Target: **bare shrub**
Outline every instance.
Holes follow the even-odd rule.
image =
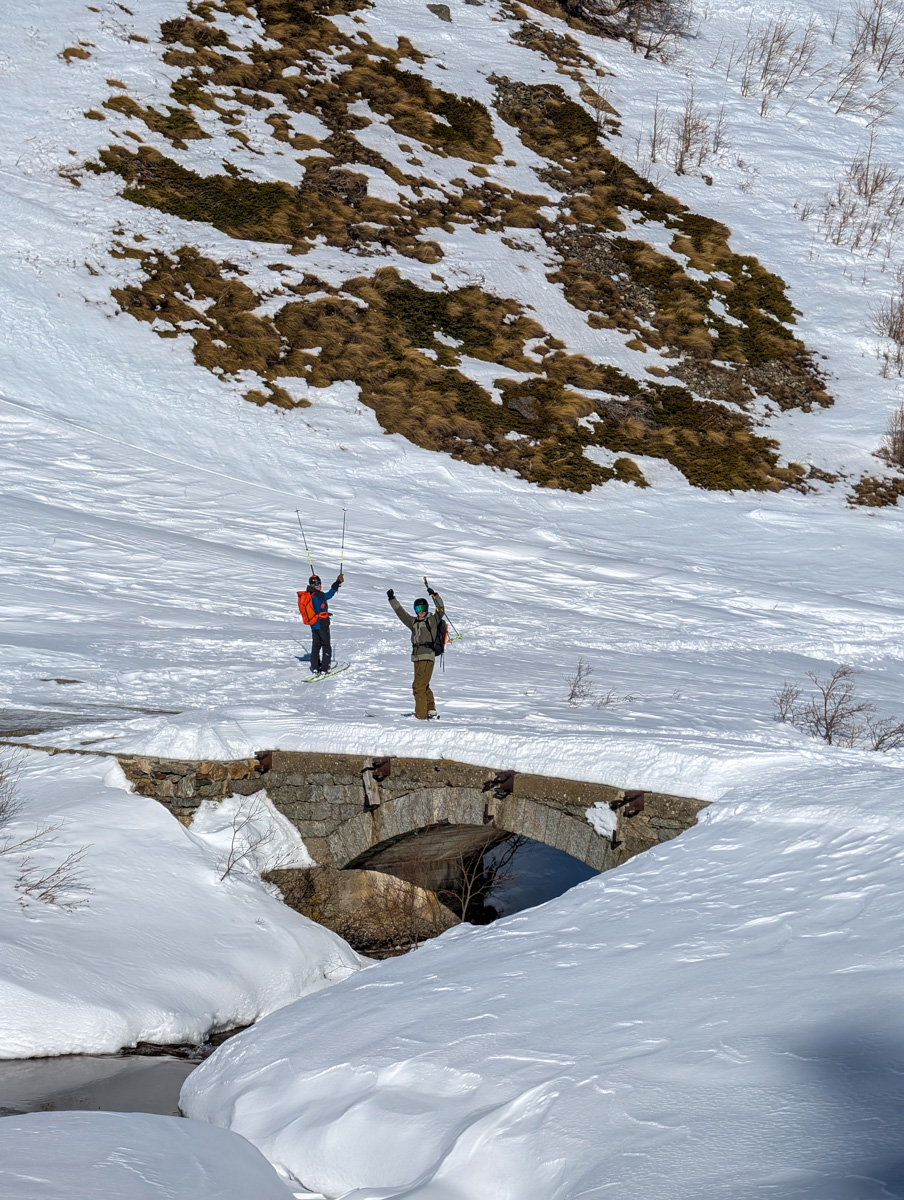
[[[643,128],[637,141],[638,157],[652,165],[664,160],[679,174],[684,174],[692,167],[700,167],[710,158],[717,157],[730,146],[727,115],[723,105],[715,115],[704,109],[697,101],[693,83],[684,97],[678,110],[672,110],[661,103],[657,93],[654,102],[651,127],[648,135]]]
[[[765,116],[773,102],[781,97],[797,81],[814,73],[819,44],[819,25],[814,15],[802,26],[787,13],[781,12],[761,26],[748,25],[744,47],[730,57],[729,68],[737,62],[741,70],[740,91],[746,96],[757,92],[760,97],[760,115]]]
[[[594,86],[590,91],[588,101],[594,113],[597,136],[603,133],[607,116],[613,111],[609,96],[609,90],[603,85],[604,72],[597,69]]]
[[[30,901],[54,906],[64,911],[73,911],[86,905],[94,889],[87,884],[82,860],[90,847],[86,845],[69,853],[61,862],[46,861],[46,852],[54,848],[54,836],[63,826],[62,821],[52,825],[43,824],[19,836],[8,834],[0,840],[0,857],[8,857],[14,862],[17,873],[13,885],[23,906]],[[19,760],[13,756],[0,761],[0,829],[9,825],[22,814],[23,807],[18,788]]]
[[[512,880],[511,866],[516,855],[527,842],[528,838],[512,834],[501,842],[492,845],[495,835],[490,838],[485,848],[458,855],[452,862],[453,874],[451,882],[437,891],[438,899],[462,920],[483,925],[498,915],[488,902],[494,892]]]
[[[591,679],[595,669],[584,662],[583,658],[581,658],[572,674],[565,679],[569,689],[567,697],[568,703],[572,706],[581,706],[593,695],[593,688]]]
[[[693,83],[685,97],[681,110],[671,124],[671,164],[677,174],[684,174],[689,164],[701,165],[710,149],[712,134],[712,122],[709,116],[696,101]]]
[[[567,12],[582,19],[606,36],[629,41],[634,53],[643,53],[645,57],[668,57],[674,43],[690,32],[693,16],[692,0],[563,0],[563,6]]]
[[[885,437],[885,453],[889,461],[904,468],[904,403],[893,411]]]
[[[791,724],[802,731],[831,745],[870,749],[882,752],[904,746],[904,723],[893,717],[877,718],[875,704],[858,696],[855,679],[857,672],[847,663],[834,668],[829,676],[822,678],[815,672],[809,672],[807,678],[813,683],[813,691],[807,696],[797,684],[786,682],[773,697],[775,720]]]
[[[776,720],[782,723],[791,723],[795,708],[802,693],[799,686],[786,681],[772,699],[776,710]]]
[[[238,805],[232,819],[231,826],[230,845],[219,876],[220,881],[250,865],[254,862],[257,852],[264,848],[272,840],[272,831],[268,826],[260,827],[255,823],[263,813],[264,807],[258,797],[246,797]],[[276,864],[272,869],[278,869],[280,864]]]
[[[8,756],[5,760],[0,760],[0,829],[21,813],[21,802],[17,789],[18,767],[18,760],[12,756]]]
[[[61,862],[56,864],[42,864],[29,855],[23,859],[18,877],[14,886],[19,895],[21,904],[30,901],[51,905],[70,912],[87,905],[94,889],[87,884],[83,866],[84,855],[89,847],[83,846],[79,850],[73,851]]]
[[[879,351],[883,375],[904,374],[904,272],[898,272],[898,292],[881,300],[873,310],[872,317],[873,331],[885,340],[885,345]],[[901,423],[900,408],[893,416],[891,426],[886,438],[889,456],[896,463],[904,463],[904,448],[900,434],[894,433]]]
[[[877,75],[880,81],[890,72],[900,75],[904,69],[904,6],[897,0],[858,0],[853,9],[853,29],[850,55],[852,60],[866,56],[872,61]]]
[[[904,228],[904,177],[894,165],[880,158],[876,152],[876,135],[873,129],[866,148],[857,154],[848,166],[832,192],[826,194],[819,211],[820,228],[827,240],[870,257],[880,255],[886,260],[891,254]]]

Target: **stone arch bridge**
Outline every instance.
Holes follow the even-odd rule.
[[[265,751],[251,759],[225,762],[175,760],[123,755],[119,760],[137,792],[156,798],[187,824],[202,800],[266,790],[272,802],[298,829],[321,872],[333,875],[349,898],[373,872],[391,875],[436,892],[467,862],[513,834],[548,844],[603,872],[693,826],[703,801],[659,793],[626,791],[608,786],[468,765],[445,759],[376,758],[329,753]],[[597,804],[610,807],[618,820],[613,836],[600,836],[589,822],[585,812]]]

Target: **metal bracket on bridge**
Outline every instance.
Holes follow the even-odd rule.
[[[378,784],[391,776],[391,757],[382,758],[375,758],[368,763],[366,762],[362,770],[362,779],[365,795],[365,810],[371,810],[381,806],[381,797]]]
[[[616,801],[610,802],[610,808],[615,811],[622,809],[625,817],[633,817],[644,811],[645,807],[645,792],[641,791],[633,791],[629,792],[625,792],[622,798]]]
[[[503,799],[512,794],[516,772],[512,770],[498,770],[493,779],[485,782],[482,786],[482,791],[486,793],[492,791],[492,797],[487,799],[485,804],[484,819],[486,824],[495,817],[495,801]]]

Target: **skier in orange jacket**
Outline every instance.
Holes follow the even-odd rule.
[[[332,659],[332,652],[328,601],[333,598],[345,580],[341,572],[329,590],[324,593],[321,588],[321,578],[315,574],[309,578],[307,590],[298,592],[298,607],[305,624],[312,628],[311,670],[313,674],[327,674],[330,670]]]

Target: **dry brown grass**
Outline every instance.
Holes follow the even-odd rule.
[[[785,406],[828,402],[803,348],[784,326],[794,318],[781,282],[752,259],[732,254],[726,227],[692,213],[623,164],[601,141],[603,104],[594,117],[553,85],[530,86],[497,79],[497,108],[529,147],[548,158],[544,179],[568,193],[570,208],[553,221],[541,211],[545,198],[510,192],[490,179],[484,167],[499,152],[489,115],[480,105],[438,89],[402,63],[421,56],[403,37],[396,50],[343,34],[329,16],[354,10],[354,0],[260,0],[255,8],[270,41],[242,61],[215,24],[216,4],[194,3],[191,15],[163,24],[167,63],[182,70],[165,115],[118,94],[106,107],[144,123],[177,144],[198,129],[191,108],[215,110],[241,140],[240,117],[223,108],[224,95],[263,112],[275,139],[303,153],[315,139],[291,133],[290,112],[315,113],[328,129],[299,186],[255,182],[234,171],[202,178],[150,147],[110,147],[98,168],[120,173],[128,199],[186,219],[214,225],[233,238],[283,243],[296,255],[319,239],[352,252],[387,248],[429,264],[440,260],[441,248],[423,237],[426,228],[540,229],[563,259],[551,278],[593,326],[622,329],[637,349],[671,347],[690,387],[703,379],[709,396],[744,406],[755,388]],[[261,298],[222,266],[185,247],[175,258],[125,248],[145,261],[146,281],[115,293],[123,307],[168,337],[187,329],[199,364],[218,373],[256,372],[267,385],[246,392],[251,403],[299,404],[275,381],[294,375],[316,388],[351,379],[386,430],[457,457],[509,469],[542,485],[582,490],[613,477],[643,485],[642,473],[628,457],[605,469],[585,457],[587,445],[667,458],[701,487],[778,488],[798,481],[798,468],[779,468],[776,443],[754,435],[748,415],[696,400],[682,387],[635,383],[614,370],[570,354],[515,305],[475,287],[438,293],[420,291],[389,270],[352,280],[339,291],[314,280],[290,288],[296,295],[272,318],[254,314]],[[405,174],[354,138],[367,119],[348,111],[361,96],[411,143],[463,159],[461,194],[423,197],[419,189],[434,182]],[[625,209],[666,224],[693,266],[728,278],[700,282],[645,242],[625,236]],[[437,331],[453,334],[471,356],[532,377],[522,384],[501,379],[502,405],[460,371],[459,353],[433,338]],[[379,168],[420,198],[392,203],[371,196],[357,164]],[[546,337],[542,366],[523,352],[528,339]],[[735,364],[703,376],[688,369],[715,358]],[[741,325],[720,319],[709,305],[716,298]],[[321,56],[332,58],[342,69],[327,78]],[[601,405],[581,393],[591,389],[612,397]],[[301,75],[283,76],[286,66],[298,64]],[[311,302],[309,292],[320,289],[329,296]],[[578,422],[598,414],[592,429]],[[203,312],[194,302],[213,301]]]
[[[175,258],[142,250],[146,282],[114,293],[124,310],[152,323],[161,335],[186,330],[194,341],[195,361],[209,370],[234,376],[255,370],[268,385],[246,393],[250,402],[300,406],[277,381],[288,376],[304,379],[312,389],[352,380],[384,429],[466,461],[511,470],[539,485],[581,491],[612,478],[644,486],[643,475],[629,457],[605,469],[588,459],[584,449],[595,444],[617,451],[668,458],[698,487],[774,489],[799,481],[802,468],[778,466],[776,443],[753,434],[749,419],[720,405],[694,401],[684,389],[637,382],[581,356],[570,355],[513,301],[501,299],[474,287],[438,292],[422,291],[389,267],[350,281],[337,291],[311,275],[290,289],[295,295],[272,318],[255,315],[261,298],[239,278],[225,276],[220,265],[186,246]],[[500,366],[501,405],[459,369],[461,353]],[[604,405],[581,393],[587,389],[612,396]],[[531,375],[525,380],[505,379],[504,369]],[[456,349],[435,338],[438,332],[461,343]],[[524,353],[529,341],[543,364]]]

